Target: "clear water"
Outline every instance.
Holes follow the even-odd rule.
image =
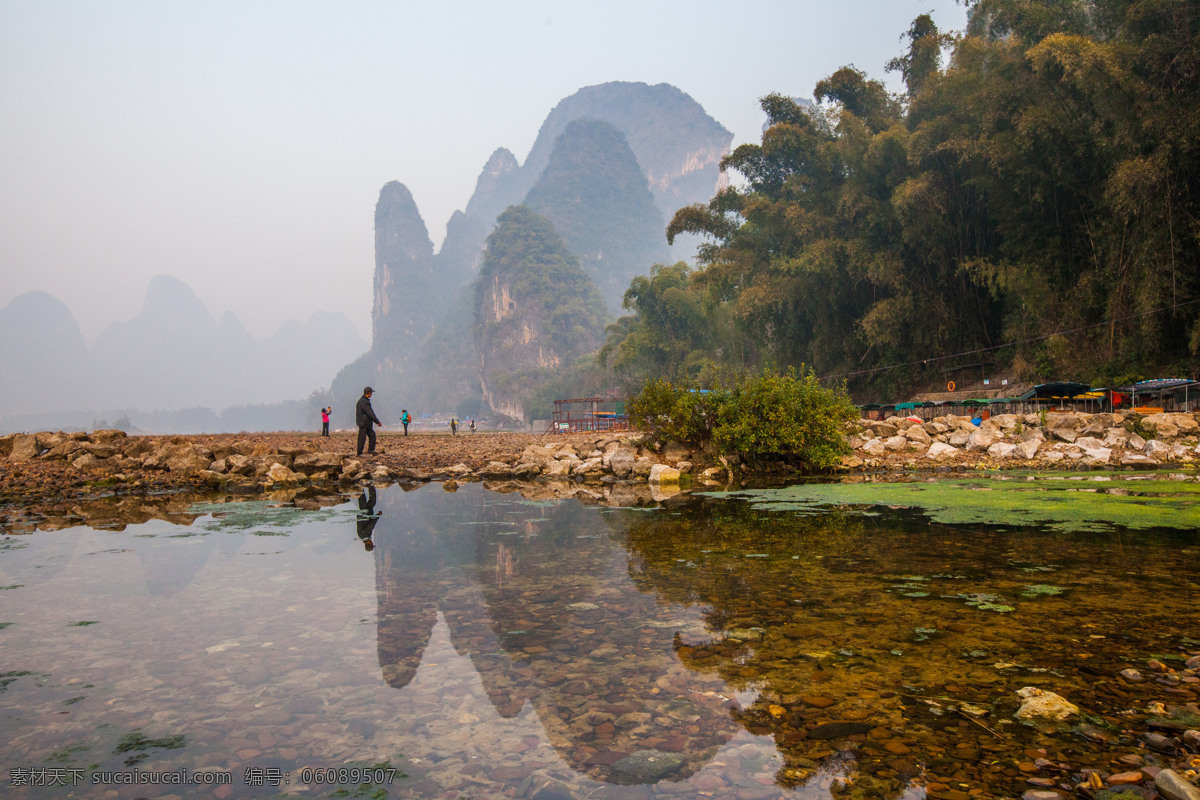
[[[438,486],[380,489],[373,509],[364,500],[308,513],[258,502],[178,508],[156,520],[127,507],[99,528],[80,527],[0,537],[0,769],[0,795],[13,798],[260,797],[580,798],[725,797],[1008,797],[1022,794],[1030,777],[1067,782],[1084,767],[1110,773],[1164,762],[1134,738],[1152,720],[1187,720],[1198,693],[1181,660],[1199,648],[1200,542],[1193,531],[1059,533],[1036,529],[938,525],[911,511],[872,516],[762,509],[738,498],[680,499],[636,510],[528,499],[469,484],[450,494]],[[1062,724],[1027,725],[1012,718],[1024,685],[1055,691],[1081,707],[1084,716]],[[1151,679],[1130,685],[1116,675],[1131,666]],[[1146,667],[1151,658],[1178,670],[1170,677]],[[218,783],[124,784],[137,779]]]

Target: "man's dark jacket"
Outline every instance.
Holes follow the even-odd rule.
[[[381,424],[380,421],[373,411],[370,400],[366,395],[362,395],[359,399],[356,405],[356,425],[360,428],[369,428],[372,423]]]

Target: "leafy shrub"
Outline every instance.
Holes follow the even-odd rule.
[[[656,379],[647,384],[629,401],[629,417],[635,426],[644,430],[659,444],[672,441],[700,446],[711,439],[715,414],[716,396],[714,392],[699,389],[691,384],[674,384],[662,379]]]
[[[651,381],[630,402],[630,420],[657,442],[676,441],[696,448],[710,445],[721,455],[736,455],[747,461],[782,461],[809,469],[831,468],[848,449],[844,434],[844,424],[858,416],[843,387],[828,389],[821,386],[811,371],[799,375],[793,370],[783,374],[766,369],[759,375],[743,377],[729,384],[705,391],[660,380]]]

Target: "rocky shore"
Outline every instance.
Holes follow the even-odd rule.
[[[80,500],[127,495],[154,495],[188,490],[250,495],[271,492],[274,499],[315,507],[324,498],[342,495],[363,481],[414,483],[442,480],[451,489],[461,481],[533,484],[543,496],[578,496],[586,501],[622,504],[662,498],[681,483],[703,486],[730,485],[752,480],[760,474],[736,461],[671,443],[650,445],[635,432],[556,434],[381,435],[378,455],[356,457],[353,434],[343,433],[328,438],[301,434],[235,434],[161,437],[131,436],[117,429],[90,432],[42,432],[0,436],[0,528],[27,527],[40,518],[65,513]],[[851,453],[842,459],[841,472],[947,471],[985,469],[1145,469],[1193,463],[1200,455],[1200,415],[1173,413],[1147,415],[1124,412],[1115,414],[1052,413],[998,416],[975,423],[968,417],[944,416],[928,421],[896,417],[852,422],[846,434]]]
[[[942,416],[927,422],[910,418],[891,417],[884,420],[862,420],[848,439],[855,453],[843,459],[843,465],[849,469],[928,468],[933,465],[963,465],[994,468],[1068,468],[1078,465],[1094,467],[1113,466],[1152,468],[1162,465],[1192,463],[1200,454],[1200,414],[1168,413],[1144,415],[1130,411],[1115,413],[1051,413],[995,416],[975,424],[966,416]]]

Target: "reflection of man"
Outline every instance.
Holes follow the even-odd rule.
[[[367,485],[358,499],[359,510],[356,518],[357,530],[357,535],[363,543],[365,550],[370,551],[374,549],[374,544],[372,538],[373,531],[381,516],[381,512],[375,512],[376,492],[374,485]]]

